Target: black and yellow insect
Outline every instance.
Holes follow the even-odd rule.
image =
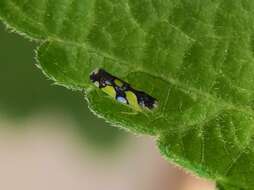
[[[90,74],[90,80],[98,87],[103,91],[115,99],[119,102],[130,105],[130,106],[139,111],[141,111],[143,107],[144,108],[152,109],[156,107],[157,107],[157,100],[151,96],[142,91],[137,90],[131,87],[130,84],[110,74],[104,70],[102,69],[97,69]]]

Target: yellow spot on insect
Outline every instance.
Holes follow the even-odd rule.
[[[95,81],[94,84],[96,87],[99,87],[99,82],[97,81]]]
[[[116,92],[113,86],[106,86],[102,88],[101,87],[102,91],[103,91],[107,94],[114,98],[116,97]]]
[[[123,84],[120,80],[116,79],[114,81],[117,86],[122,87],[123,85]]]
[[[134,93],[130,91],[126,91],[125,93],[126,95],[127,101],[128,99],[129,105],[130,105],[134,108],[139,111],[141,111],[141,109],[138,103],[137,97]]]

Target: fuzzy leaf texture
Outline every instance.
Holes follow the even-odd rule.
[[[155,136],[162,154],[169,160],[203,177],[215,180],[219,190],[248,190],[254,188],[254,144],[253,140],[254,126],[254,0],[249,0],[0,0],[0,17],[7,25],[25,36],[39,41],[40,45],[37,51],[37,58],[41,69],[46,75],[57,83],[71,89],[78,90],[85,89],[87,100],[92,111],[114,125],[122,127],[136,133],[149,134]],[[118,103],[93,86],[89,80],[89,74],[96,68],[103,68],[112,74],[127,81],[136,88],[141,89],[159,100],[159,108],[151,112],[146,111],[134,113],[133,109]]]

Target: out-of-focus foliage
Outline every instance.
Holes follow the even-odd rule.
[[[40,111],[49,111],[52,113],[59,111],[69,115],[77,122],[78,132],[93,144],[105,148],[118,144],[120,139],[124,137],[123,133],[116,128],[109,127],[102,121],[93,116],[90,111],[89,111],[81,93],[79,94],[69,91],[62,87],[51,85],[53,82],[48,81],[35,66],[34,51],[36,44],[28,41],[17,35],[18,34],[9,33],[5,30],[3,25],[1,23],[0,28],[0,84],[1,88],[0,93],[0,113],[3,114],[13,119],[23,119],[32,115]]]

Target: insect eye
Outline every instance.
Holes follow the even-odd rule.
[[[94,84],[96,87],[99,87],[100,85],[98,81],[95,81]]]
[[[111,85],[111,82],[107,80],[105,80],[105,84],[107,85]]]
[[[99,82],[101,86],[105,87],[106,85],[106,84],[104,79],[100,79],[100,82]]]

